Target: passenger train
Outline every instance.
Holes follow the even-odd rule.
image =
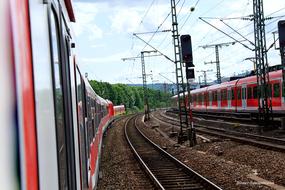
[[[75,51],[76,44],[70,23],[75,22],[75,16],[71,0],[0,0],[0,7],[0,55],[1,59],[0,70],[0,84],[1,88],[0,105],[0,179],[1,189],[26,189],[30,190],[39,189],[95,189],[99,170],[99,161],[101,153],[102,139],[103,134],[116,115],[124,113],[124,107],[114,108],[111,101],[103,99],[94,92],[87,79],[83,77],[76,62]]]
[[[248,113],[254,116],[258,111],[258,96],[256,76],[247,77],[206,87],[198,89],[193,90],[190,92],[191,96],[190,98],[193,111],[200,112],[225,112],[244,113]],[[281,115],[285,114],[285,106],[284,95],[282,91],[282,70],[277,70],[269,73],[270,81],[268,87],[269,96],[271,100],[273,114]],[[172,98],[177,106],[177,95]]]

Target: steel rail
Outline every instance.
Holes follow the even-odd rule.
[[[127,121],[125,125],[125,135],[128,142],[135,156],[139,161],[145,170],[148,175],[159,189],[166,189],[170,188],[179,189],[183,188],[184,189],[221,189],[203,176],[199,174],[164,150],[157,145],[144,135],[142,131],[141,132],[137,126],[137,121],[138,117],[134,116]],[[134,119],[134,126],[129,125],[131,119]],[[135,137],[129,137],[131,131]]]

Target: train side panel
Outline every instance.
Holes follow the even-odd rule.
[[[2,189],[20,189],[17,185],[19,182],[15,161],[17,157],[16,152],[17,152],[16,125],[14,116],[15,108],[15,88],[13,82],[13,53],[11,35],[10,10],[9,4],[10,0],[2,0],[0,3],[0,21],[1,25],[0,34],[0,55],[1,59],[0,70],[0,84],[1,88],[0,103],[0,141],[0,148],[1,152],[0,157],[0,183]]]
[[[125,106],[123,105],[116,105],[118,106],[114,106],[114,115],[116,116],[121,115],[125,113]]]
[[[258,98],[256,80],[256,76],[252,76],[240,79],[199,89],[191,90],[192,107],[194,111],[205,112],[239,112],[258,113]],[[273,113],[280,114],[284,114],[285,110],[284,99],[282,95],[282,70],[269,72],[270,80],[268,87],[268,94],[271,99]],[[177,107],[177,95],[172,98],[174,107]],[[268,98],[268,105],[270,102]]]

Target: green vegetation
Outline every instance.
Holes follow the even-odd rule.
[[[110,83],[104,82],[99,82],[94,80],[90,80],[92,81],[89,81],[92,87],[97,94],[103,98],[108,99],[112,101],[114,105],[118,105],[123,104],[126,106],[128,112],[135,112],[140,111],[144,109],[144,105],[143,88],[141,87],[134,87],[123,84],[117,84],[111,85]],[[162,92],[157,90],[148,89],[149,99],[148,97],[150,108],[151,109],[156,108],[169,107],[170,105],[170,100],[171,94]]]

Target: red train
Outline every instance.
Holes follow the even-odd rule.
[[[193,90],[191,91],[191,95],[192,107],[194,111],[207,112],[245,112],[254,114],[258,112],[258,100],[257,87],[256,76],[251,76],[244,78],[218,84],[211,86]],[[278,70],[269,73],[270,82],[268,86],[269,90],[269,96],[271,97],[273,113],[278,114],[284,114],[285,112],[284,96],[282,93],[282,70]],[[172,98],[177,104],[177,95]]]
[[[125,113],[126,112],[125,107],[124,105],[117,105],[119,106],[114,106],[114,114],[116,115],[120,115]]]
[[[0,84],[1,88],[0,109],[0,183],[2,189],[95,189],[99,170],[99,163],[103,133],[116,114],[112,102],[102,98],[95,93],[88,82],[81,74],[75,58],[75,44],[71,24],[75,19],[71,0],[0,0],[0,22],[2,26],[0,30],[0,55],[1,59],[0,70]]]

